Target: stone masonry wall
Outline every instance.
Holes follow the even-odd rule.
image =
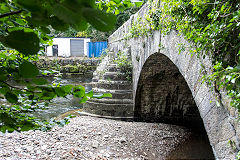
[[[201,81],[203,74],[200,72],[202,69],[201,65],[204,65],[206,69],[206,74],[211,73],[211,59],[207,57],[205,59],[197,57],[196,55],[191,56],[188,49],[190,45],[189,42],[184,39],[184,36],[179,36],[177,31],[172,31],[167,35],[161,34],[161,31],[153,31],[152,36],[148,36],[128,39],[123,38],[129,31],[133,22],[137,20],[137,16],[144,17],[145,12],[146,14],[149,6],[144,5],[140,11],[135,15],[133,16],[122,26],[109,37],[109,49],[116,52],[128,48],[132,58],[133,68],[133,96],[135,100],[135,111],[140,109],[136,107],[140,105],[141,110],[151,110],[147,108],[152,106],[143,106],[144,101],[139,102],[138,91],[141,86],[141,75],[144,75],[152,71],[154,67],[153,66],[151,71],[143,69],[145,64],[150,56],[157,53],[165,55],[176,66],[186,82],[191,92],[191,94],[194,100],[204,124],[211,145],[216,159],[235,159],[237,151],[240,150],[239,140],[240,138],[240,124],[238,121],[238,115],[236,110],[230,107],[228,98],[222,94],[221,104],[216,102],[216,93],[210,89],[211,88]],[[180,54],[178,50],[180,43],[185,45],[186,50]],[[169,84],[167,78],[165,78],[166,83],[174,88],[177,84]],[[236,150],[228,144],[230,140],[235,146]],[[162,55],[154,61],[161,61]],[[148,95],[148,92],[143,91],[144,95]],[[153,88],[150,92],[156,92]],[[159,83],[164,82],[161,79]]]
[[[100,62],[100,59],[89,58],[75,57],[64,58],[58,57],[40,57],[38,61],[36,63],[39,68],[45,69],[49,69],[58,70],[63,73],[83,73],[81,74],[87,73],[91,73],[95,70],[97,66]]]

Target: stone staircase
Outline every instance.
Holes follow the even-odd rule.
[[[91,99],[83,105],[83,111],[89,113],[102,116],[109,116],[113,117],[126,118],[133,117],[133,104],[132,85],[128,80],[127,82],[126,78],[123,73],[121,73],[114,62],[114,55],[113,53],[109,53],[102,61],[99,65],[96,70],[93,74],[92,84],[94,93],[111,93],[113,98]]]

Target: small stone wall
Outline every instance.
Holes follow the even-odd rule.
[[[66,58],[58,57],[40,57],[36,64],[39,68],[46,69],[58,70],[59,71],[62,73],[80,73],[84,74],[87,73],[91,73],[95,70],[97,66],[100,62],[101,61],[100,59],[76,57],[70,57]]]

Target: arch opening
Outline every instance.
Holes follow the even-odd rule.
[[[159,53],[155,53],[148,58],[143,67],[141,73],[138,83],[135,99],[135,116],[142,120],[146,121],[155,122],[160,122],[181,125],[186,126],[190,126],[199,127],[195,124],[202,126],[202,120],[199,113],[198,109],[196,106],[194,99],[188,86],[184,78],[181,74],[178,69],[169,58],[164,55]]]
[[[138,82],[135,98],[135,102],[134,115],[138,121],[154,122],[171,124],[184,126],[192,130],[192,135],[190,139],[179,147],[176,151],[172,158],[179,153],[189,154],[184,158],[196,158],[200,157],[209,158],[214,158],[212,150],[205,130],[203,122],[191,92],[184,78],[175,64],[166,56],[160,53],[155,53],[148,58],[144,64],[142,68],[140,76]],[[191,150],[195,147],[198,153],[193,150]],[[199,150],[199,147],[203,147],[203,150]],[[189,148],[190,150],[186,149]]]

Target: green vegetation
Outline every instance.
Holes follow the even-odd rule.
[[[92,71],[97,67],[95,66],[88,66],[80,64],[76,65],[68,65],[70,64],[63,66],[60,67],[60,72],[63,73],[80,73],[84,74],[90,71]]]
[[[93,42],[100,41],[107,41],[108,37],[118,28],[125,22],[130,18],[130,16],[137,12],[140,8],[140,6],[132,5],[132,4],[128,6],[131,7],[124,10],[121,9],[121,12],[120,10],[115,13],[117,13],[116,18],[116,24],[114,29],[110,31],[106,32],[103,32],[96,29],[91,25],[88,26],[86,30],[82,31],[79,32],[77,29],[71,28],[63,32],[59,31],[52,30],[51,33],[52,36],[59,37],[82,37],[87,38],[85,37],[91,38],[92,43]],[[115,12],[114,8],[111,12]],[[105,1],[104,3],[106,3]],[[110,5],[109,3],[108,5]]]
[[[118,8],[125,8],[132,5],[129,0],[111,0],[107,2],[109,3],[105,8],[106,2],[98,1],[97,6],[94,0],[44,0],[40,1],[36,0],[0,0],[0,46],[1,50],[0,55],[0,91],[1,97],[6,99],[10,105],[1,105],[0,112],[0,131],[5,132],[20,131],[24,131],[32,129],[40,129],[47,125],[46,129],[51,128],[51,124],[55,123],[62,124],[68,121],[56,122],[57,121],[46,122],[38,120],[26,114],[44,106],[47,102],[56,97],[65,97],[68,93],[81,99],[79,103],[83,103],[90,98],[99,98],[110,95],[93,95],[92,91],[86,94],[84,86],[76,86],[70,85],[64,86],[60,84],[48,84],[46,80],[37,76],[43,74],[48,74],[51,72],[39,70],[32,62],[38,60],[38,55],[43,52],[44,46],[51,43],[49,34],[54,30],[63,32],[71,28],[75,29],[79,31],[87,29],[89,23],[96,29],[100,31],[109,31],[115,28],[116,17],[110,12],[114,11]],[[109,13],[105,12],[106,7]]]
[[[68,61],[67,59],[57,58],[51,58],[43,57],[39,57],[38,61],[35,62],[36,66],[41,70],[49,70],[62,73],[82,73],[80,74],[90,73],[92,72],[96,69],[97,65],[98,62],[96,62],[88,63],[88,62],[87,58],[86,58],[79,60]]]
[[[119,51],[117,54],[117,58],[113,61],[117,64],[117,68],[119,68],[120,72],[123,73],[126,78],[129,82],[132,82],[132,62],[130,58],[131,57],[129,57],[125,54],[123,52]]]
[[[145,16],[140,22],[136,21],[130,29],[130,35],[126,35],[126,38],[132,37],[147,36],[151,35],[151,32],[155,30],[161,30],[162,33],[166,35],[172,30],[178,30],[179,35],[183,35],[193,44],[190,51],[192,55],[196,55],[199,57],[205,58],[206,55],[212,59],[213,68],[210,75],[204,75],[203,80],[207,82],[218,95],[221,100],[220,93],[221,90],[226,90],[227,96],[231,98],[231,105],[236,108],[240,109],[240,55],[240,3],[236,0],[217,1],[215,0],[163,0],[156,2],[149,0],[148,4],[150,8],[149,12]],[[179,43],[179,50],[182,51],[186,48]]]
[[[132,27],[130,29],[129,33],[124,37],[125,39],[132,38],[136,38],[142,36],[148,36],[152,35],[152,30],[147,26],[150,24],[146,23],[148,21],[146,21],[141,17],[137,17],[137,20],[133,22]]]

